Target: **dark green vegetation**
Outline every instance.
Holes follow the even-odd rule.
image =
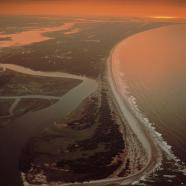
[[[162,164],[161,167],[157,170],[155,174],[152,173],[148,178],[147,180],[141,180],[140,183],[142,185],[146,185],[155,186],[159,185],[160,186],[172,186],[185,185],[186,181],[186,177],[183,170],[184,170],[184,164],[182,165],[180,165],[173,160],[166,157],[165,153],[163,156]]]
[[[61,24],[62,24],[63,21],[61,20],[68,20],[68,18],[54,17],[40,16],[42,17],[34,16],[13,16],[15,17],[9,16],[2,16],[1,14],[0,19],[0,32],[2,32],[6,34],[13,34],[19,32],[30,30],[32,28],[44,27],[43,28],[50,26],[55,26]]]
[[[56,78],[26,75],[9,70],[4,71],[0,71],[0,96],[3,96],[0,100],[0,127],[4,127],[8,125],[12,121],[17,118],[28,112],[32,112],[46,108],[52,105],[57,102],[60,97],[76,86],[81,83],[81,80],[77,80],[66,78]],[[53,98],[46,96],[57,96]],[[11,97],[7,99],[6,96],[10,96]],[[34,97],[35,94],[39,97]],[[9,109],[13,106],[12,110]],[[16,105],[13,105],[15,101]],[[23,97],[26,95],[27,97]]]
[[[20,169],[25,172],[27,181],[31,183],[43,183],[43,179],[38,179],[39,175],[45,175],[48,182],[57,181],[66,182],[70,182],[90,180],[99,179],[107,177],[111,174],[122,164],[121,157],[120,157],[124,149],[124,144],[122,136],[118,128],[118,126],[115,120],[115,113],[111,111],[111,109],[108,103],[106,91],[102,90],[100,95],[89,97],[79,108],[76,112],[72,113],[63,120],[55,123],[38,135],[38,136],[31,140],[24,150],[21,160]]]
[[[53,39],[42,42],[29,45],[22,47],[6,48],[2,49],[0,54],[1,58],[0,62],[2,63],[17,64],[35,69],[35,70],[56,71],[60,71],[84,75],[95,78],[99,76],[103,71],[106,59],[110,51],[116,43],[117,43],[122,39],[127,37],[137,32],[144,31],[142,30],[155,27],[165,24],[163,23],[147,23],[141,20],[130,21],[130,19],[119,22],[115,22],[112,20],[106,20],[106,23],[103,18],[103,20],[91,22],[92,21],[81,22],[77,22],[74,27],[75,28],[79,28],[80,32],[70,35],[64,35],[64,31],[60,31],[48,33],[43,34],[50,37]],[[56,18],[51,26],[57,24],[61,25],[65,22],[76,22],[72,19],[63,18],[59,24],[59,19]],[[47,24],[46,18],[38,18],[39,27],[46,26]],[[31,18],[31,26],[36,27],[36,25],[32,25],[32,23],[35,18]],[[51,19],[48,19],[48,24],[52,23]],[[27,25],[24,21],[25,25],[25,30]]]
[[[4,71],[0,71],[0,96],[13,96],[34,95],[38,95],[57,96],[61,96],[63,95],[71,89],[76,86],[82,81],[78,80],[63,78],[53,78],[36,76],[32,76],[26,75],[8,70]]]

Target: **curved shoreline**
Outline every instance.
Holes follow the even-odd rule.
[[[101,186],[113,184],[126,185],[130,185],[141,180],[143,178],[153,172],[161,162],[162,158],[162,152],[161,148],[157,142],[153,137],[152,131],[144,125],[131,109],[126,97],[123,98],[121,94],[118,89],[116,80],[114,78],[114,73],[118,73],[113,71],[112,65],[113,59],[113,55],[115,54],[115,50],[121,45],[121,43],[125,42],[126,38],[125,38],[116,45],[115,46],[111,51],[109,56],[107,59],[106,70],[107,82],[109,86],[110,91],[112,95],[112,101],[114,102],[114,106],[116,106],[117,110],[122,117],[123,121],[126,125],[128,125],[131,130],[135,135],[136,139],[137,140],[141,143],[146,152],[148,156],[148,160],[144,166],[141,170],[135,173],[125,177],[123,177],[107,178],[98,180],[87,181],[80,183],[64,183],[62,184],[60,183],[56,185],[60,186],[74,186],[74,185],[78,186],[82,185],[97,186]],[[142,32],[134,34],[134,35],[139,34]],[[127,120],[127,124],[126,123]]]
[[[131,175],[127,177],[123,177],[123,182],[122,180],[121,185],[125,185],[130,184],[138,180],[147,174],[151,173],[161,161],[162,154],[160,148],[155,140],[154,140],[150,130],[147,128],[133,112],[128,101],[128,97],[125,95],[121,94],[118,83],[116,79],[118,79],[116,77],[118,73],[116,69],[114,70],[113,66],[113,62],[116,62],[117,49],[124,41],[125,43],[125,39],[118,44],[112,50],[107,62],[108,72],[108,80],[112,94],[115,104],[122,117],[126,122],[127,120],[127,124],[134,133],[136,136],[138,140],[142,145],[148,157],[148,160],[146,164],[143,169],[133,175]]]
[[[97,180],[87,181],[80,183],[60,183],[56,185],[61,186],[75,186],[73,185],[80,186],[84,185],[95,186],[104,186],[112,184],[125,185],[129,185],[139,181],[145,176],[148,175],[154,171],[157,167],[161,161],[162,155],[160,147],[158,145],[155,140],[154,140],[150,130],[137,118],[130,107],[130,106],[127,100],[127,97],[123,98],[117,87],[117,83],[114,79],[114,72],[112,67],[113,57],[114,53],[115,55],[115,50],[118,48],[121,43],[125,42],[126,39],[124,39],[118,43],[111,51],[109,56],[107,60],[106,69],[107,82],[109,86],[110,91],[112,95],[112,100],[114,103],[114,105],[119,113],[122,117],[124,123],[129,126],[131,130],[135,135],[137,139],[142,145],[148,155],[148,160],[147,162],[141,170],[135,173],[125,177],[108,178]],[[133,122],[135,123],[133,126]],[[127,124],[126,123],[127,120]]]
[[[91,79],[87,78],[84,76],[72,74],[61,72],[49,72],[37,71],[33,70],[30,68],[25,67],[13,64],[1,64],[0,62],[0,68],[2,68],[4,70],[8,69],[13,71],[28,75],[38,76],[47,77],[64,78],[75,79],[85,81],[85,80],[89,80]]]
[[[128,185],[134,183],[139,180],[146,175],[148,175],[153,172],[153,171],[161,161],[162,154],[160,148],[149,132],[152,133],[151,132],[135,115],[130,107],[129,102],[128,104],[127,98],[123,98],[118,89],[116,81],[115,81],[113,76],[114,74],[112,66],[113,58],[116,48],[118,48],[121,43],[125,42],[126,38],[121,41],[112,49],[108,58],[106,67],[107,73],[106,73],[109,86],[113,101],[119,113],[122,117],[124,121],[124,122],[128,121],[127,124],[131,130],[135,134],[137,139],[142,145],[146,152],[148,156],[148,161],[147,161],[145,166],[139,171],[135,173],[125,177],[123,177],[107,178],[98,180],[86,181],[81,183],[75,182],[77,183],[57,183],[58,186],[71,186],[78,185],[76,186],[83,185],[98,186],[102,186],[111,184]],[[81,77],[78,79],[86,79],[85,77]],[[138,33],[137,33],[133,35],[140,34]],[[135,123],[134,125],[131,123]],[[51,184],[54,185],[56,184]]]
[[[117,44],[114,48],[113,48],[107,61],[107,76],[109,84],[110,91],[112,95],[116,107],[117,107],[118,111],[125,121],[127,120],[128,121],[126,125],[128,125],[135,134],[138,139],[141,143],[145,150],[148,156],[148,161],[142,170],[126,177],[114,178],[108,178],[100,180],[95,180],[88,182],[83,182],[83,184],[88,185],[104,185],[113,183],[117,183],[123,185],[127,185],[139,180],[144,176],[147,174],[151,173],[157,166],[160,163],[162,154],[161,152],[161,148],[157,141],[153,137],[152,131],[143,124],[141,120],[134,114],[126,95],[126,97],[123,96],[119,90],[119,86],[118,83],[114,77],[114,73],[115,75],[117,74],[117,70],[114,71],[112,62],[115,60],[114,57],[116,50],[119,46],[121,43],[125,42],[126,38]],[[30,69],[28,73],[31,75],[40,75],[37,73],[44,73],[46,72],[35,71],[34,73],[34,71]],[[87,78],[82,76],[78,76],[74,75],[74,79],[78,78],[78,79],[87,81],[86,80]],[[60,184],[64,186],[67,185],[77,185],[81,183],[67,183],[65,184]],[[52,71],[50,77],[56,77],[53,73]],[[21,68],[26,69],[28,68],[21,67]],[[63,73],[65,75],[69,75],[64,73]],[[67,78],[73,78],[71,77],[73,76],[69,77]]]
[[[84,184],[93,185],[103,185],[107,184],[116,183],[123,185],[125,185],[133,183],[135,181],[139,180],[144,174],[144,172],[148,171],[148,172],[152,171],[152,166],[154,169],[154,164],[152,164],[152,161],[149,161],[147,166],[145,168],[133,175],[130,175],[126,177],[114,178],[108,178],[100,180],[95,180],[88,182],[84,182]],[[114,72],[111,70],[112,62],[111,64],[113,57],[112,59],[114,49],[117,48],[118,45],[116,45],[113,50],[112,50],[107,62],[108,72],[108,76],[111,90],[113,95],[113,99],[115,98],[115,101],[117,101],[115,97],[116,96],[116,90],[115,83],[113,77],[114,76],[110,73]],[[23,67],[15,65],[10,65],[5,64],[7,65],[1,65],[8,69],[13,70],[16,66],[16,70],[14,71],[21,72],[23,69],[25,73],[26,74],[38,76],[41,75],[47,76],[47,72],[34,71],[30,69]],[[69,74],[61,73],[60,77],[73,78],[75,79],[77,77],[76,75],[72,75],[72,76]],[[50,78],[51,77],[55,77],[59,75],[59,73],[52,73],[53,72],[49,73]],[[119,112],[122,113],[121,105],[117,104],[116,105],[117,107]],[[78,75],[78,79],[84,80],[86,83],[87,78],[79,76]],[[64,184],[61,185],[76,185],[77,184],[72,183],[68,183]],[[22,118],[29,117],[33,117],[28,114],[27,115]],[[15,123],[18,123],[22,117]],[[40,116],[38,115],[40,114],[36,114],[36,117]],[[46,110],[52,110],[50,109],[43,109]],[[78,86],[80,86],[84,83],[82,83]],[[54,106],[49,107],[52,108],[56,106]],[[64,100],[63,97],[60,99]],[[126,119],[125,117],[124,115],[124,119]],[[42,112],[41,110],[39,113]],[[123,39],[122,43],[124,41]],[[76,88],[77,87],[73,88],[76,89]],[[18,129],[15,130],[18,131]],[[149,155],[152,156],[152,155],[153,154]],[[78,186],[79,183],[77,183]]]

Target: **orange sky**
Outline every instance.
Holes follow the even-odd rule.
[[[140,1],[135,0],[127,1],[115,0],[117,1],[108,0],[107,2],[103,0],[101,1],[91,1],[89,0],[85,1],[79,0],[81,1],[69,1],[65,0],[61,1],[48,1],[44,0],[40,1],[21,1],[11,0],[8,2],[4,1],[0,3],[0,14],[9,14],[40,15],[58,15],[81,16],[161,16],[182,17],[186,18],[186,3],[181,4],[177,3],[178,4],[172,3],[166,3],[169,2],[165,0],[163,1],[156,1],[160,3],[153,3],[151,0],[151,3],[145,3],[148,1]]]

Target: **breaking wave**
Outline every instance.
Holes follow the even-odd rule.
[[[120,86],[121,90],[122,93],[128,103],[128,104],[130,108],[138,119],[148,128],[151,133],[151,134],[161,148],[166,157],[167,160],[172,162],[176,167],[176,171],[182,173],[185,177],[186,175],[186,167],[185,163],[180,160],[174,153],[172,149],[172,146],[168,144],[168,142],[164,139],[162,134],[156,130],[156,123],[150,122],[149,118],[146,115],[139,107],[137,103],[137,99],[131,94],[133,93],[129,91],[129,87],[126,80],[125,75],[122,71],[118,75],[117,80]],[[145,182],[145,181],[149,180],[149,177],[147,176],[143,176],[139,182],[133,183],[135,184],[133,185],[138,184],[142,181],[141,185],[146,185]],[[167,164],[164,162],[160,162],[155,169],[154,172],[158,172],[158,171],[163,169],[163,165],[161,164]],[[167,175],[169,179],[174,178],[175,180],[175,175],[173,178],[173,175]],[[118,66],[119,64],[119,60],[117,64]],[[175,168],[174,166],[174,170],[175,172]]]

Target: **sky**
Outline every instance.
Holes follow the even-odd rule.
[[[182,18],[182,17],[186,18],[186,0],[0,0],[0,14],[27,15],[58,15],[81,16],[122,16],[157,17],[178,17]]]

